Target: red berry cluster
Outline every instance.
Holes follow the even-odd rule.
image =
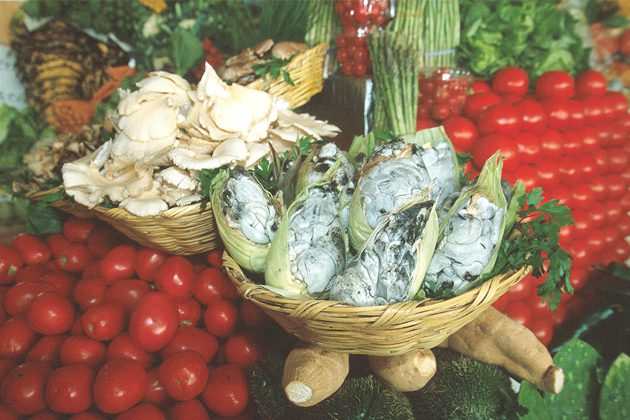
[[[203,49],[206,54],[204,61],[195,71],[195,75],[200,79],[205,71],[205,62],[209,63],[213,68],[218,68],[223,64],[224,58],[223,54],[215,47],[213,45],[210,39],[206,38],[203,41]]]
[[[427,74],[421,73],[419,81],[418,114],[418,118],[423,119],[429,118],[440,121],[452,116],[460,115],[466,99],[467,90],[470,83],[470,77],[464,72],[452,69],[444,68],[439,68],[431,74]]]
[[[335,7],[340,19],[344,32],[336,37],[337,48],[337,58],[341,65],[341,72],[346,75],[363,76],[370,73],[371,65],[367,48],[367,37],[372,28],[382,26],[389,20],[389,0],[338,0]]]
[[[263,338],[270,321],[253,303],[239,299],[234,287],[221,269],[221,253],[217,251],[190,257],[167,255],[157,250],[135,245],[113,231],[111,227],[88,220],[70,218],[64,225],[63,233],[40,237],[25,234],[16,237],[10,245],[0,245],[0,419],[34,418],[105,419],[204,419],[242,415],[250,419],[247,409],[249,392],[245,369],[263,357]]]
[[[474,94],[468,97],[464,106],[464,116],[452,117],[444,121],[445,128],[458,151],[472,153],[472,173],[476,172],[497,149],[504,157],[504,177],[510,181],[521,181],[529,188],[541,186],[547,199],[556,199],[571,209],[575,224],[560,229],[560,244],[573,256],[571,282],[576,291],[581,290],[593,276],[594,266],[625,261],[630,255],[630,246],[625,239],[630,233],[630,165],[630,117],[627,99],[621,93],[608,91],[605,78],[601,73],[590,70],[575,80],[567,72],[553,71],[545,73],[536,82],[532,93],[529,89],[529,79],[526,72],[518,68],[506,68],[496,74],[490,85],[477,82],[473,84]],[[536,293],[536,286],[543,280],[528,276],[496,302],[495,306],[526,325],[545,343],[551,340],[553,328],[562,322],[567,313],[572,314],[572,306],[581,307],[580,296],[564,295],[558,310],[552,314]]]

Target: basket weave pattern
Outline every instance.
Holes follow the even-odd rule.
[[[324,61],[327,50],[327,45],[322,43],[294,57],[291,61],[284,69],[289,73],[294,85],[287,84],[281,76],[275,80],[263,79],[258,79],[248,85],[251,88],[267,91],[270,95],[280,97],[286,100],[289,104],[289,108],[296,108],[308,102],[311,97],[323,90],[323,75]]]
[[[331,350],[348,353],[387,356],[400,355],[419,348],[433,348],[462,327],[473,320],[529,272],[529,267],[497,276],[485,282],[475,289],[447,300],[406,301],[386,306],[356,307],[329,300],[294,300],[279,295],[249,280],[238,265],[228,254],[224,252],[223,259],[225,269],[242,297],[252,301],[286,330],[303,341]]]

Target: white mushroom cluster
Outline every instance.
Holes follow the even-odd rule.
[[[269,155],[271,146],[278,154],[288,149],[301,137],[312,135],[317,140],[334,137],[340,131],[337,127],[318,120],[307,114],[298,114],[288,109],[287,103],[264,92],[235,84],[229,85],[223,82],[210,65],[206,63],[206,70],[198,86],[194,90],[184,78],[165,72],[154,72],[137,84],[139,89],[132,92],[121,90],[121,99],[116,112],[112,117],[116,131],[115,136],[90,155],[64,165],[62,171],[65,192],[79,203],[91,208],[107,199],[139,217],[157,215],[170,207],[186,205],[200,200],[199,187],[199,171],[230,165],[252,166]]]

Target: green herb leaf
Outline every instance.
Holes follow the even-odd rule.
[[[263,63],[255,64],[251,67],[256,75],[261,78],[265,78],[268,74],[272,80],[276,80],[282,74],[283,78],[288,84],[292,85],[294,84],[288,73],[283,69],[290,61],[293,57],[286,59],[281,59],[277,58],[271,59]]]
[[[47,235],[61,232],[62,228],[62,223],[61,218],[57,212],[47,204],[43,202],[37,202],[31,201],[28,206],[27,211],[26,223],[25,227],[27,232],[34,235]]]
[[[170,57],[175,67],[175,71],[181,75],[185,75],[204,56],[203,43],[191,32],[181,28],[177,28],[174,32],[171,39],[171,46]]]

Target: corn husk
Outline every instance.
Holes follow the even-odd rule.
[[[354,188],[353,177],[354,179],[354,168],[350,163],[346,153],[336,147],[333,142],[329,144],[318,144],[313,146],[300,166],[297,176],[295,190],[295,194],[298,194],[311,184],[319,181],[336,161],[340,161],[341,169],[340,178],[345,175],[348,180],[340,179],[340,181],[348,186],[350,195]],[[336,151],[334,158],[323,159],[319,158],[323,147],[335,147]],[[328,168],[322,171],[320,165],[328,166]]]
[[[225,188],[228,180],[230,176],[229,171],[218,175],[219,179],[213,192],[211,203],[218,232],[226,249],[233,259],[245,270],[255,273],[264,273],[267,263],[267,257],[271,243],[262,244],[256,243],[250,240],[238,229],[230,225],[227,218],[226,211],[222,203],[221,195]],[[260,185],[252,175],[251,179],[259,185],[268,201],[275,208],[278,221],[282,218],[285,212],[284,206],[281,198],[273,196]]]

